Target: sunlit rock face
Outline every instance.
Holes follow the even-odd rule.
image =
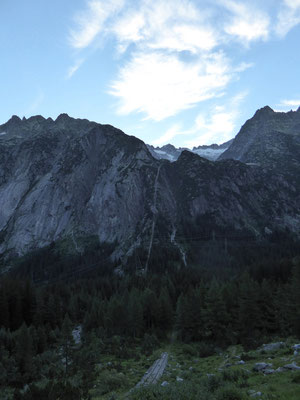
[[[217,162],[210,161],[188,151],[183,151],[175,162],[154,158],[144,143],[135,137],[128,136],[114,127],[71,118],[65,114],[60,115],[55,121],[38,116],[22,120],[15,116],[0,128],[0,254],[7,257],[23,254],[29,251],[66,238],[73,242],[82,237],[97,236],[100,242],[115,243],[115,256],[119,257],[130,252],[134,246],[146,246],[153,229],[153,221],[157,222],[154,227],[156,231],[162,229],[165,236],[170,238],[185,225],[192,224],[196,230],[206,224],[208,230],[216,226],[230,226],[238,232],[245,229],[263,235],[266,227],[270,230],[280,227],[300,232],[298,176],[293,171],[299,171],[299,147],[294,152],[295,158],[291,157],[290,141],[299,145],[299,133],[288,133],[291,125],[299,130],[299,113],[280,114],[284,121],[280,122],[271,109],[263,109],[254,116],[254,122],[248,121],[234,141]],[[266,151],[270,158],[276,158],[275,168],[259,151]],[[263,136],[269,138],[264,146],[254,143]],[[260,132],[260,136],[250,133],[254,128]],[[278,121],[278,130],[274,129]]]

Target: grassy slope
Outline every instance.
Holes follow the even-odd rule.
[[[140,354],[140,348],[136,349],[134,358],[122,360],[116,357],[106,356],[99,367],[99,377],[96,387],[92,390],[93,400],[123,399],[128,392],[142,377],[145,372],[164,350],[169,352],[169,361],[167,369],[156,388],[150,388],[135,394],[130,394],[128,398],[145,400],[154,398],[167,399],[189,399],[188,390],[204,392],[208,390],[206,399],[222,399],[235,400],[234,394],[235,390],[245,399],[249,398],[287,400],[300,400],[300,371],[293,371],[279,372],[269,375],[253,371],[254,364],[258,362],[272,363],[274,369],[295,361],[300,366],[300,356],[294,356],[291,347],[297,341],[289,339],[284,347],[272,352],[262,352],[258,350],[244,352],[241,346],[232,346],[225,351],[206,357],[200,357],[201,351],[201,345],[197,344],[190,345],[178,344],[167,345],[163,346],[149,357]],[[252,397],[250,391],[261,392],[262,396]],[[168,385],[164,388],[160,385],[162,381],[167,381]],[[244,360],[245,364],[236,365],[240,360]],[[214,374],[214,377],[207,377],[207,374]],[[184,379],[178,383],[177,377]],[[200,398],[195,395],[189,398]]]

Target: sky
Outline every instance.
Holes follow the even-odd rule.
[[[85,118],[104,124],[110,124],[155,146],[171,143],[178,147],[191,147],[205,144],[222,143],[234,137],[247,119],[251,118],[257,109],[268,105],[276,111],[296,110],[300,104],[300,0],[53,0],[0,0],[0,124],[4,123],[13,115],[29,117],[35,115],[55,118],[63,112],[75,118]]]

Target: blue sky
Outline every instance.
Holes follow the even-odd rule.
[[[274,110],[286,111],[298,108],[300,101],[300,0],[209,0],[105,0],[0,0],[0,99],[0,124],[5,122],[14,114],[27,117],[38,114],[54,118],[64,111],[71,116],[110,124],[151,144],[160,145],[171,143],[177,146],[190,147],[202,144],[221,143],[233,137],[239,130],[241,125],[259,108],[269,104]]]

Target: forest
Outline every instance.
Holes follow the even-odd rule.
[[[160,343],[168,340],[175,333],[178,341],[184,343],[199,343],[203,356],[232,344],[242,344],[246,350],[254,348],[274,337],[300,337],[300,259],[297,255],[299,243],[295,243],[284,250],[284,246],[272,246],[273,252],[254,249],[250,258],[252,246],[247,249],[227,244],[227,253],[234,252],[236,261],[229,265],[220,265],[215,268],[197,264],[195,252],[189,267],[180,266],[177,254],[167,250],[163,253],[157,251],[153,253],[151,268],[147,275],[136,270],[137,259],[143,259],[143,255],[133,255],[126,272],[116,273],[110,261],[89,269],[98,260],[105,259],[111,250],[109,247],[92,249],[78,258],[60,259],[53,250],[53,246],[27,256],[19,261],[18,267],[0,279],[0,380],[2,399],[90,399],[97,374],[97,367],[105,355],[113,355],[121,359],[134,358],[137,344],[142,354],[151,354]],[[56,278],[40,279],[45,272],[52,269],[56,265]],[[78,326],[82,329],[80,342],[75,343],[72,330]],[[34,280],[33,269],[39,278]]]

